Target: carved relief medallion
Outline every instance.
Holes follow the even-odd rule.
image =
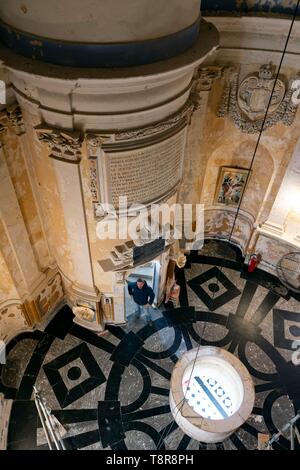
[[[259,119],[263,119],[268,105],[269,107],[268,114],[272,114],[277,110],[284,98],[286,90],[285,85],[282,80],[277,79],[275,84],[275,78],[272,78],[273,76],[272,70],[270,65],[265,65],[260,68],[259,73],[255,73],[242,81],[238,91],[238,105],[243,112],[251,121],[255,121]],[[273,92],[271,103],[269,103],[272,92]]]
[[[281,76],[275,78],[271,64],[261,66],[259,72],[254,72],[246,77],[240,82],[239,71],[232,67],[228,68],[225,74],[225,84],[222,99],[217,114],[220,118],[228,115],[242,132],[249,133],[256,133],[266,129],[274,125],[280,121],[286,125],[292,125],[298,105],[292,101],[294,78],[290,82]]]

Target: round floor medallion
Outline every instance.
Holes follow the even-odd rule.
[[[67,373],[69,379],[72,380],[76,380],[80,378],[81,374],[81,369],[79,367],[75,366],[69,369]]]
[[[215,293],[219,291],[220,289],[219,285],[216,283],[211,283],[208,285],[208,289],[213,293]]]
[[[250,374],[240,360],[228,351],[215,347],[206,346],[187,351],[176,364],[172,373],[170,396],[170,404],[173,417],[181,429],[192,438],[202,442],[210,443],[223,441],[240,427],[249,417],[253,409],[255,396],[253,383]]]

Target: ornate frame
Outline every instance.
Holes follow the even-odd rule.
[[[227,172],[231,172],[237,174],[241,174],[246,176],[246,181],[244,182],[243,189],[241,194],[241,198],[242,197],[248,184],[249,178],[247,178],[250,172],[250,170],[248,169],[236,167],[222,166],[219,170],[219,174],[216,186],[214,197],[214,204],[216,204],[236,207],[237,205],[238,207],[239,202],[235,203],[231,203],[221,202],[219,201],[219,197],[221,189],[222,181],[223,183],[225,173]]]

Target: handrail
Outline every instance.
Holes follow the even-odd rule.
[[[294,444],[294,438],[296,434],[296,436],[300,445],[299,434],[299,433],[296,427],[296,423],[297,421],[300,417],[300,409],[295,416],[285,425],[283,427],[278,433],[274,434],[268,442],[267,445],[267,449],[271,449],[274,442],[278,441],[278,439],[282,436],[285,431],[290,430],[290,437],[291,443],[290,450],[294,450],[295,445]]]
[[[55,430],[53,425],[51,413],[47,408],[45,404],[36,387],[34,385],[33,390],[34,394],[34,398],[37,409],[46,437],[48,445],[50,450],[54,450],[53,447],[53,443],[57,451],[58,450],[66,450],[66,448],[62,438],[61,437],[59,432]]]

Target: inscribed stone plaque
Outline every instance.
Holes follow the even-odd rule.
[[[121,196],[127,196],[128,205],[135,203],[147,204],[158,201],[173,190],[180,181],[181,177],[184,154],[186,128],[175,135],[161,142],[145,148],[131,150],[122,152],[106,154],[111,183],[111,202],[116,208],[118,205],[118,198]]]

